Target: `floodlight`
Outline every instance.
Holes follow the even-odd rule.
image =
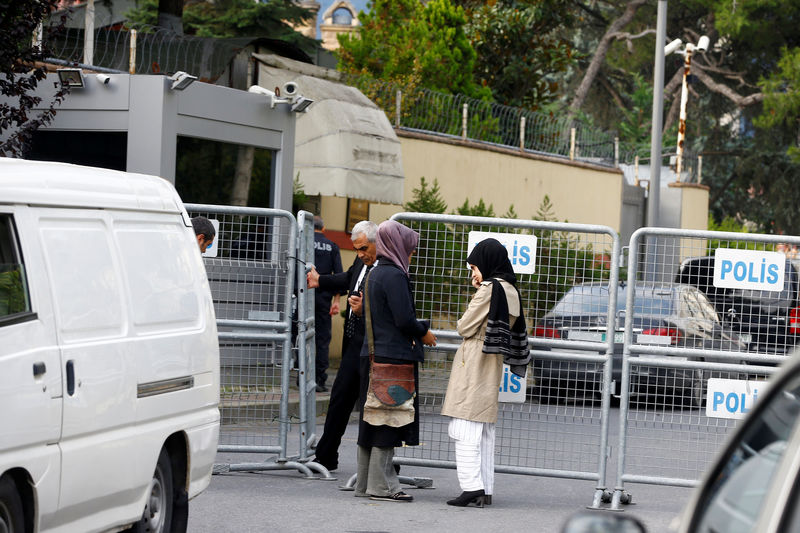
[[[179,71],[169,78],[174,81],[173,82],[170,87],[170,89],[179,91],[183,90],[196,80],[199,79],[195,76],[193,76],[183,71]]]
[[[291,111],[299,113],[300,112],[305,112],[307,109],[314,101],[311,99],[298,95],[295,99],[291,107]]]
[[[63,86],[74,88],[84,88],[85,86],[81,68],[59,68],[57,71],[58,76]]]

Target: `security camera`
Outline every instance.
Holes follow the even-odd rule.
[[[705,52],[708,48],[710,44],[710,40],[708,36],[704,35],[700,37],[696,46],[697,51],[701,52]]]
[[[282,89],[283,93],[283,96],[287,97],[291,97],[295,96],[298,92],[299,88],[297,82],[291,81],[284,84]]]
[[[679,38],[672,41],[664,47],[664,52],[665,56],[669,55],[677,51],[683,43]]]
[[[275,96],[274,92],[267,89],[258,85],[253,85],[248,88],[248,92],[256,94],[259,94],[271,97]]]
[[[111,79],[109,75],[98,73],[100,74],[96,74],[96,78],[100,83],[104,85],[108,85]]]

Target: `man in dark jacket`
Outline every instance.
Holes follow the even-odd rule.
[[[316,349],[315,370],[316,388],[317,392],[326,392],[327,370],[329,363],[328,355],[331,338],[331,314],[339,313],[339,295],[341,291],[321,288],[316,291],[315,298],[315,343]],[[342,269],[340,253],[338,246],[324,236],[324,223],[321,217],[315,215],[313,219],[314,229],[314,261],[316,270],[322,274],[337,274],[342,273]],[[332,307],[332,299],[335,295],[335,301]]]
[[[321,275],[314,269],[307,274],[308,288],[318,288],[341,293],[346,291],[348,296],[342,345],[342,360],[332,387],[330,401],[322,436],[316,447],[316,461],[329,470],[335,470],[338,466],[338,450],[351,414],[359,396],[359,356],[365,333],[362,309],[363,281],[367,273],[376,262],[376,250],[377,226],[369,221],[361,221],[352,228],[351,237],[357,256],[349,270],[341,274]]]

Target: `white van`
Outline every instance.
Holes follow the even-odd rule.
[[[219,353],[215,317],[207,278],[190,220],[173,186],[161,178],[72,165],[0,158],[0,529],[3,533],[121,531],[185,531],[189,500],[208,487],[219,434]]]

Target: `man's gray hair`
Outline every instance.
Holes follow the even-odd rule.
[[[369,242],[376,242],[378,230],[378,226],[373,222],[366,220],[356,223],[351,232],[351,240],[356,240],[360,235],[364,235]]]

